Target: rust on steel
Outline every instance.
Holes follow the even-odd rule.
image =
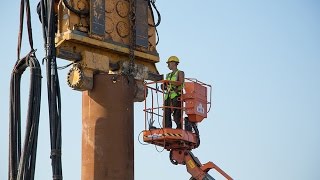
[[[82,112],[82,165],[82,180],[110,180],[119,179],[134,180],[134,151],[133,122],[134,118],[133,103],[134,81],[125,77],[120,75],[102,74],[94,75],[94,86],[92,90],[86,91],[83,92]]]

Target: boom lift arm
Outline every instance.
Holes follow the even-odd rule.
[[[189,150],[171,150],[170,153],[170,159],[172,163],[177,164],[186,165],[187,171],[192,175],[191,180],[215,180],[213,177],[208,174],[208,170],[214,169],[218,172],[228,180],[233,180],[231,177],[216,165],[212,162],[208,162],[204,164],[201,164],[201,163],[197,157],[195,157],[193,153]]]

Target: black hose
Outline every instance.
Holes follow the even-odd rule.
[[[17,52],[17,61],[11,75],[10,93],[9,138],[9,165],[8,180],[34,180],[37,146],[39,122],[41,97],[41,72],[40,65],[35,55],[35,51],[33,48],[33,42],[31,22],[30,7],[29,0],[21,0],[20,9],[20,17]],[[21,111],[20,84],[22,75],[29,66],[30,70],[30,87],[29,94],[28,111],[26,121],[26,128],[23,149],[21,146]],[[26,10],[27,27],[30,47],[31,47],[31,51],[24,58],[20,59],[23,29],[24,10]]]
[[[190,122],[193,129],[196,135],[197,139],[197,143],[195,147],[196,148],[200,146],[200,134],[196,123]]]
[[[40,65],[34,53],[33,49],[28,55],[20,60],[18,60],[13,70],[11,77],[11,83],[10,87],[11,91],[10,98],[10,120],[9,143],[9,180],[33,180],[34,176],[36,160],[37,143],[40,111],[41,95],[41,72]],[[30,87],[29,94],[28,111],[27,115],[25,136],[23,148],[21,152],[21,118],[20,85],[21,79],[23,72],[29,67],[30,69]]]
[[[74,8],[66,1],[68,0],[63,0],[64,5],[72,12],[78,15],[79,16],[85,16],[89,15],[89,10],[81,10],[81,11]]]
[[[156,41],[156,45],[158,45],[160,39],[159,36],[157,28],[157,26],[159,26],[161,22],[161,15],[157,8],[155,4],[155,1],[153,0],[148,0],[148,6],[150,10],[152,19],[154,24],[149,24],[150,26],[155,27],[156,35],[157,39]],[[155,22],[154,14],[153,12],[153,8],[155,9],[158,17],[158,20],[156,24]]]
[[[149,24],[150,26],[155,27],[159,26],[161,22],[161,15],[157,8],[155,4],[155,1],[153,0],[148,0],[148,6],[151,12],[152,17],[154,24]],[[155,23],[154,13],[153,12],[153,8],[155,9],[158,17],[157,23]]]
[[[47,17],[45,9],[46,5],[46,1],[45,0],[41,0],[38,5],[38,8],[41,8],[37,10],[38,14],[40,18],[40,22],[42,22],[42,26],[43,36],[44,43],[46,46],[47,42],[47,38],[46,40],[47,34],[46,35],[47,29],[47,21],[46,17]]]
[[[169,156],[170,162],[174,165],[178,165],[178,161],[174,159],[173,158],[173,150],[170,150]]]
[[[43,35],[45,44],[46,56],[43,60],[46,60],[47,78],[48,99],[49,111],[50,131],[51,151],[50,155],[52,168],[53,179],[57,180],[59,179],[63,179],[62,174],[61,148],[61,100],[59,80],[57,68],[56,57],[56,50],[54,42],[55,35],[56,29],[56,14],[54,11],[54,0],[41,0],[40,4],[41,10],[41,17],[43,28]]]
[[[41,95],[41,72],[40,65],[35,55],[35,51],[33,48],[33,41],[31,24],[31,20],[29,0],[21,0],[19,31],[17,53],[17,61],[12,73],[10,89],[10,104],[9,161],[9,165],[8,180],[33,180],[35,175],[36,155],[38,135]],[[62,179],[61,146],[61,103],[60,88],[56,60],[56,51],[54,41],[56,29],[56,15],[54,11],[54,0],[41,0],[38,6],[38,13],[42,24],[44,43],[45,41],[46,57],[43,59],[46,60],[48,97],[49,107],[50,131],[52,168],[53,179]],[[21,76],[28,66],[30,69],[30,85],[28,110],[24,143],[22,150],[21,143],[21,125],[20,88]],[[21,45],[22,41],[23,25],[24,11],[26,11],[29,42],[31,49],[30,53],[25,57],[20,60]]]

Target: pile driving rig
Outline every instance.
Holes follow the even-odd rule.
[[[159,73],[156,66],[160,59],[156,48],[159,39],[156,27],[160,24],[161,16],[155,5],[155,0],[39,0],[37,11],[42,25],[45,54],[46,74],[49,112],[51,152],[47,154],[51,158],[52,172],[52,180],[63,180],[62,163],[62,135],[61,94],[58,70],[71,66],[67,78],[67,83],[73,90],[82,91],[82,139],[81,180],[103,180],[107,179],[118,180],[134,180],[134,150],[133,146],[134,102],[140,102],[146,100],[146,90],[150,84],[143,84],[148,79],[152,84],[167,83]],[[35,55],[32,35],[30,5],[29,0],[21,0],[20,15],[20,24],[17,53],[17,60],[11,75],[9,150],[9,180],[33,180],[35,175],[39,122],[41,102],[41,67]],[[200,145],[199,133],[196,124],[202,121],[207,115],[206,84],[191,79],[185,83],[185,93],[181,98],[186,105],[180,105],[188,116],[180,120],[187,122],[183,129],[162,128],[143,131],[145,142],[161,146],[170,151],[170,158],[173,164],[185,164],[193,179],[213,179],[207,172],[213,168],[230,180],[229,176],[211,162],[202,165],[190,151]],[[23,72],[29,67],[31,76],[28,114],[27,119],[26,133],[23,143],[21,131],[20,83]],[[21,50],[24,15],[25,13],[30,47],[30,51],[25,57],[19,58]],[[68,65],[58,68],[57,58],[68,60]],[[146,114],[154,114],[155,107],[145,109]],[[155,14],[159,15],[155,22]]]

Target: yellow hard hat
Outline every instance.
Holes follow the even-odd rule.
[[[167,63],[171,62],[175,62],[179,63],[179,58],[175,56],[170,56],[167,61]]]

